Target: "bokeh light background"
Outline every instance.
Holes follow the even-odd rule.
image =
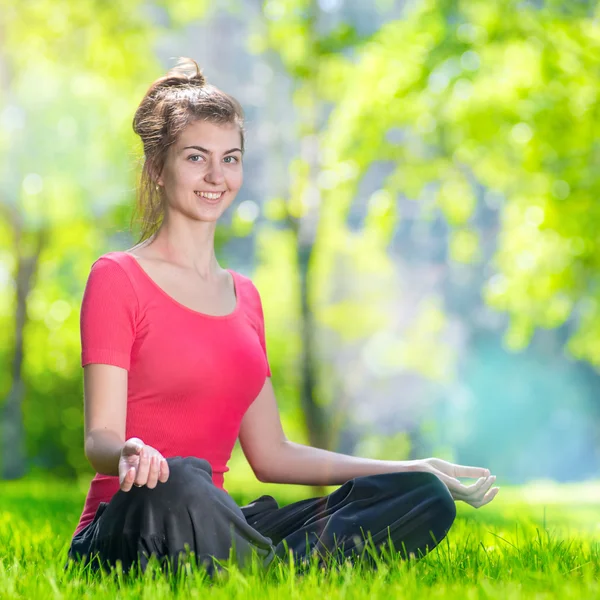
[[[273,380],[288,437],[349,453],[391,460],[432,456],[488,467],[505,483],[587,481],[598,477],[600,462],[599,156],[600,14],[597,2],[282,0],[190,1],[0,0],[0,354],[1,466],[4,479],[43,473],[88,480],[91,472],[83,453],[82,382],[78,317],[82,292],[92,262],[102,253],[132,247],[137,237],[128,231],[142,147],[130,129],[133,112],[149,85],[184,55],[196,59],[210,82],[239,98],[248,116],[244,187],[219,226],[217,250],[221,263],[253,278],[262,294]],[[237,449],[227,487],[233,490],[249,471]]]

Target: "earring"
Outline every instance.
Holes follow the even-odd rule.
[[[159,186],[157,184],[155,187],[155,190],[159,191],[157,190],[159,190]]]

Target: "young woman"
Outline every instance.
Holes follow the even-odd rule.
[[[300,560],[312,552],[341,559],[361,552],[367,535],[378,549],[391,540],[398,551],[419,556],[434,548],[449,530],[455,517],[455,499],[479,507],[491,501],[498,491],[487,469],[454,465],[436,458],[410,461],[381,461],[348,456],[290,442],[283,432],[270,376],[260,295],[249,278],[219,266],[214,250],[215,227],[242,185],[244,142],[242,107],[232,97],[208,84],[193,60],[181,59],[177,66],[152,84],[134,115],[133,127],[143,143],[145,157],[138,204],[143,216],[141,242],[131,250],[106,253],[92,265],[81,306],[82,365],[84,369],[85,454],[96,471],[68,554],[72,558],[98,557],[94,564],[114,565],[118,559],[126,570],[139,561],[143,569],[152,554],[176,564],[181,552],[191,551],[210,568],[213,559],[228,559],[231,549],[242,564],[255,553],[266,563],[291,551]],[[306,500],[280,508],[272,497],[264,496],[240,509],[223,488],[223,478],[236,438],[260,481],[312,485],[342,485],[329,496]],[[480,478],[475,484],[466,487],[457,477]]]

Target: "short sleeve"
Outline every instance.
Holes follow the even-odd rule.
[[[267,372],[267,377],[271,377],[271,373],[266,345],[265,326],[262,305],[260,294],[254,284],[252,283],[255,298],[257,319],[257,329],[259,340],[265,356]]]
[[[80,317],[81,357],[82,367],[91,363],[109,364],[129,370],[133,343],[135,338],[138,307],[138,300],[128,275],[118,263],[109,258],[101,257],[92,266],[83,295]]]

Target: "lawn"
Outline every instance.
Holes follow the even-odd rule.
[[[457,520],[446,540],[432,553],[420,561],[383,560],[376,571],[348,565],[327,571],[314,568],[303,574],[296,573],[288,564],[278,564],[267,572],[241,572],[233,567],[223,578],[209,583],[199,571],[192,570],[184,577],[156,575],[150,572],[134,579],[63,571],[69,539],[81,510],[85,488],[73,483],[25,480],[1,483],[0,510],[0,599],[95,598],[246,598],[265,599],[286,597],[304,599],[400,598],[404,599],[441,598],[497,598],[507,600],[514,598],[600,598],[600,484],[572,485],[541,484],[518,488],[503,486],[497,500],[478,511],[459,502]],[[232,493],[240,503],[276,488],[255,484],[254,488],[244,487],[245,494]],[[291,502],[307,493],[303,488],[281,487],[277,496]]]

